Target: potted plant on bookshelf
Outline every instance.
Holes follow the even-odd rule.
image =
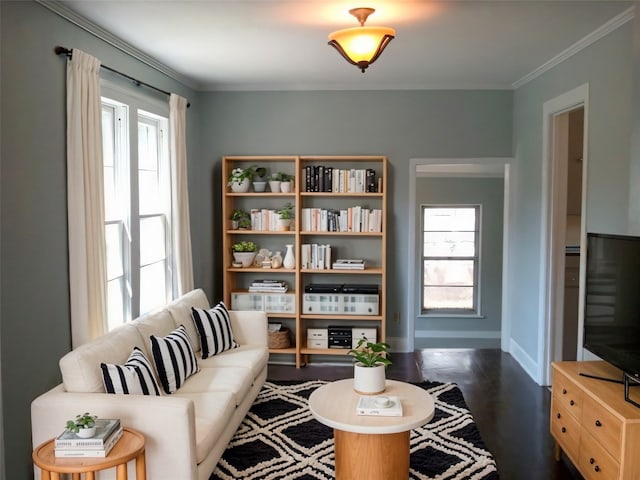
[[[254,167],[253,182],[253,187],[255,192],[265,192],[267,183],[266,178],[266,168],[262,167]]]
[[[278,229],[284,231],[289,230],[291,222],[294,216],[293,205],[290,203],[286,203],[281,209],[276,212],[279,214],[278,223]]]
[[[75,420],[68,420],[66,423],[66,428],[70,431],[74,433],[81,438],[90,438],[94,436],[96,432],[96,425],[95,421],[98,416],[92,415],[88,412],[83,413],[76,416]]]
[[[243,222],[243,220],[249,220],[249,228],[251,225],[250,220],[250,216],[248,212],[242,209],[235,209],[231,215],[231,228],[235,230],[239,228],[242,221],[243,226],[246,227],[246,222]]]
[[[255,257],[257,253],[258,249],[257,245],[252,241],[241,241],[232,245],[232,249],[235,262],[241,263],[243,267],[250,267],[253,263]]]
[[[280,192],[281,178],[281,174],[282,173],[278,172],[277,173],[273,173],[268,177],[268,181],[271,192],[276,193]]]
[[[281,181],[280,186],[281,192],[286,193],[287,193],[291,192],[292,188],[293,175],[288,174],[283,172],[280,172],[280,179]]]
[[[365,336],[358,341],[356,348],[349,351],[348,354],[354,357],[355,361],[354,368],[354,390],[358,393],[370,395],[382,393],[385,389],[385,368],[392,363],[388,358],[389,345],[382,342],[373,343],[368,341]]]
[[[243,193],[248,191],[250,187],[250,183],[254,175],[255,169],[252,165],[251,167],[241,168],[239,167],[233,168],[229,176],[227,184],[231,187],[232,192],[239,193]]]

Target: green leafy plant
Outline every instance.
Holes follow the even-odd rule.
[[[268,178],[269,181],[282,181],[282,173],[280,172],[275,172],[271,174],[270,174]]]
[[[285,220],[288,219],[292,219],[294,216],[293,205],[290,203],[286,203],[282,209],[278,210],[278,212],[277,212],[280,216],[280,218]]]
[[[234,221],[239,221],[245,218],[250,218],[250,216],[248,212],[242,209],[237,209],[232,212],[231,216],[231,220]]]
[[[232,250],[235,252],[257,252],[258,248],[256,244],[252,241],[240,241],[242,242],[234,243],[232,246]]]
[[[354,357],[356,361],[361,363],[364,367],[374,367],[380,364],[387,366],[392,363],[388,358],[388,351],[390,347],[388,344],[382,342],[374,343],[368,341],[365,336],[358,341],[356,348],[349,351],[348,354]]]
[[[254,176],[256,167],[254,165],[249,167],[243,168],[237,167],[232,170],[228,178],[228,183],[229,187],[232,183],[242,183],[243,180],[247,179],[251,180]]]
[[[284,172],[279,172],[281,182],[288,182],[292,180],[293,180],[294,176]]]
[[[262,180],[265,178],[266,174],[266,168],[262,167],[254,167],[254,175],[253,173],[254,180]]]
[[[92,415],[88,412],[83,413],[76,416],[75,420],[68,420],[66,423],[66,428],[71,432],[78,433],[80,429],[90,428],[95,426],[95,421],[98,416]]]

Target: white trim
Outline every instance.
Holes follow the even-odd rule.
[[[415,330],[415,338],[449,338],[488,339],[497,339],[501,338],[501,331],[497,330],[498,331],[464,331],[432,330]]]
[[[524,349],[516,342],[512,339],[510,339],[509,352],[525,371],[530,377],[537,381],[537,383],[542,384],[536,380],[536,373],[538,369],[536,361],[528,355]]]
[[[135,59],[165,75],[195,90],[199,85],[192,80],[167,66],[157,60],[134,47],[130,44],[82,16],[65,5],[56,0],[35,0],[35,2],[96,37]],[[62,45],[70,49],[74,47],[73,45]]]
[[[516,89],[522,86],[538,77],[582,50],[586,48],[623,25],[634,18],[635,5],[630,7],[616,16],[566,49],[515,82],[510,87]]]
[[[509,211],[510,195],[509,187],[510,165],[514,160],[510,157],[480,157],[478,158],[412,158],[409,162],[408,178],[413,179],[409,184],[409,203],[410,213],[408,221],[407,252],[408,250],[407,289],[404,315],[407,320],[407,347],[411,352],[414,348],[415,320],[420,312],[416,302],[415,279],[416,275],[417,247],[415,243],[416,227],[416,174],[418,170],[425,172],[431,169],[439,174],[446,171],[447,167],[458,176],[463,176],[464,168],[460,167],[466,165],[471,176],[478,172],[480,165],[485,165],[488,170],[495,170],[495,166],[501,166],[504,173],[503,239],[502,274],[502,293],[501,348],[507,352],[505,335],[510,335],[511,329],[510,318],[508,308],[507,289],[510,284],[509,275],[509,253],[508,234],[510,227]]]
[[[537,366],[534,378],[540,385],[548,384],[551,375],[550,367],[553,351],[552,345],[553,319],[556,306],[552,289],[554,285],[554,264],[557,253],[553,247],[554,226],[552,223],[557,216],[558,204],[554,203],[554,186],[556,182],[556,173],[552,161],[554,153],[553,136],[554,117],[584,105],[583,173],[582,208],[582,217],[586,220],[586,186],[588,154],[588,112],[589,84],[584,84],[543,103],[542,178],[541,240],[539,283],[539,306]],[[579,296],[580,300],[578,330],[582,328],[583,307],[582,302],[584,282],[584,254],[581,258]],[[586,244],[586,224],[584,220],[581,224],[580,245],[583,252]]]

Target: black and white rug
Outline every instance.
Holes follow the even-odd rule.
[[[334,479],[334,462],[333,430],[313,419],[307,405],[308,396],[317,388],[327,382],[321,381],[291,382],[266,382],[258,397],[224,453],[210,480],[291,480]],[[410,441],[410,478],[422,480],[498,480],[498,475],[495,460],[484,445],[472,416],[458,387],[450,383],[424,382],[417,385],[428,391],[434,397],[436,408],[434,417],[430,423],[411,432]]]

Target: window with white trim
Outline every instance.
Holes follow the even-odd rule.
[[[422,207],[422,228],[423,236],[421,313],[429,315],[479,315],[479,277],[480,205],[454,206],[435,205]]]
[[[105,202],[105,227],[107,266],[107,314],[109,330],[170,301],[174,295],[171,255],[172,250],[171,241],[171,192],[168,126],[168,105],[165,113],[157,106],[115,91],[108,91],[109,98],[102,96],[102,122]]]

